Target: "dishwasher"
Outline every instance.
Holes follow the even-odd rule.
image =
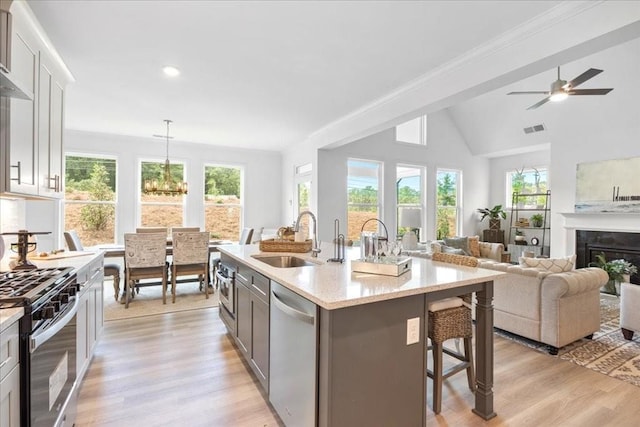
[[[317,389],[317,338],[318,326],[317,306],[313,303],[293,292],[276,282],[272,281],[270,297],[270,370],[269,399],[286,426],[304,427],[316,425]]]

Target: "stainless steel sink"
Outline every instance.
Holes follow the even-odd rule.
[[[257,260],[265,263],[274,267],[283,268],[301,267],[308,266],[313,266],[318,265],[314,263],[301,258],[289,255],[276,255],[272,256],[259,256],[253,257]]]

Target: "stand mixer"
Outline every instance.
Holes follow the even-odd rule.
[[[18,230],[18,232],[12,232],[2,233],[2,235],[18,235],[18,243],[11,243],[11,250],[18,253],[18,259],[12,267],[13,270],[26,270],[35,269],[38,267],[27,259],[27,254],[35,250],[36,246],[36,242],[29,242],[29,237],[36,235],[42,235],[51,234],[51,232],[31,232],[27,230]]]

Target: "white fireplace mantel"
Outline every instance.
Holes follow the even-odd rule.
[[[640,213],[559,213],[564,219],[564,228],[568,230],[581,230],[604,231],[635,232],[640,232]]]

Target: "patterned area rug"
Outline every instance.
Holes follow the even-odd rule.
[[[209,298],[206,299],[204,293],[199,290],[199,286],[198,282],[182,283],[177,285],[176,302],[172,304],[170,290],[167,295],[167,304],[162,304],[162,290],[161,286],[152,286],[140,288],[140,293],[136,295],[134,299],[130,301],[129,308],[125,309],[125,305],[114,300],[112,281],[105,281],[104,290],[105,288],[104,315],[105,321],[128,319],[140,317],[174,312],[217,307],[219,302],[218,293],[210,293]]]
[[[592,340],[582,339],[559,349],[559,356],[553,356],[579,365],[640,387],[640,334],[636,333],[632,341],[625,340],[619,328],[619,300],[617,296],[601,295],[601,330],[595,333]],[[497,329],[496,334],[548,354],[547,346]]]

